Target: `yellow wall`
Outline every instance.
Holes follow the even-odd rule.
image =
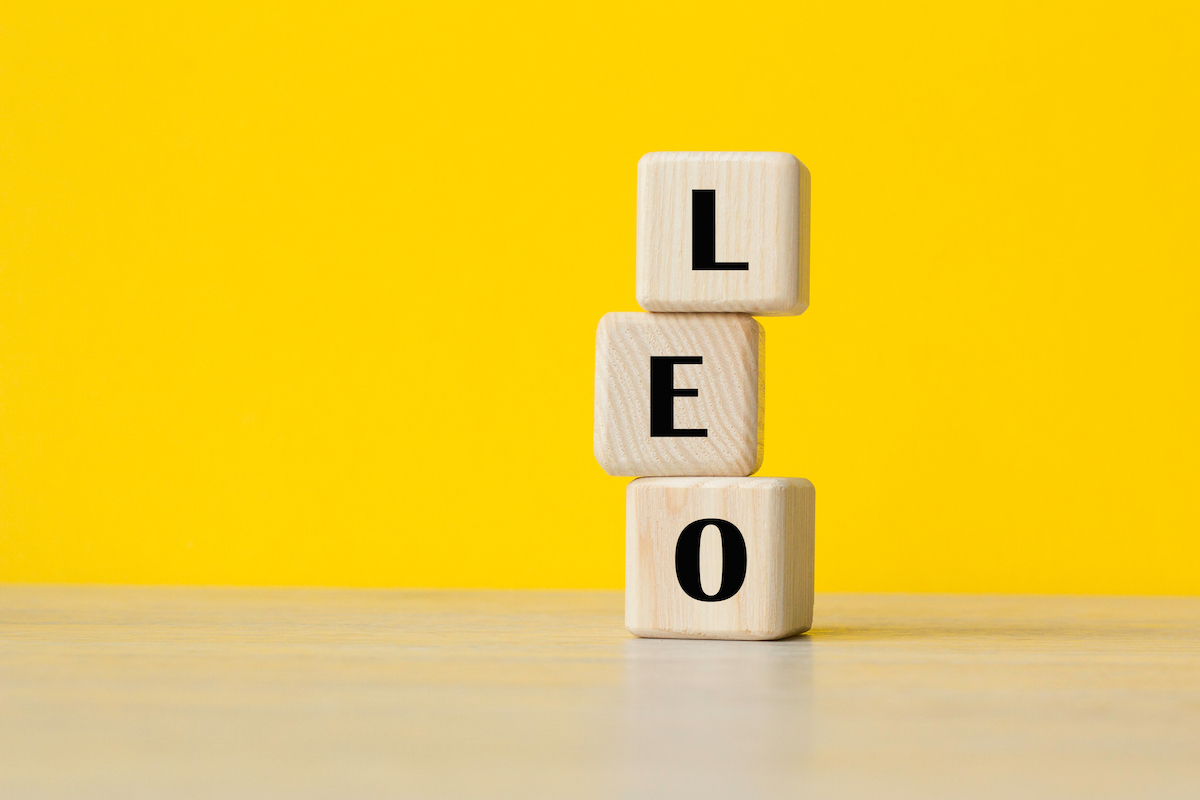
[[[818,589],[1200,593],[1198,126],[1194,3],[1037,3],[375,4],[158,3],[0,9],[0,580],[549,587],[621,586],[624,479],[606,477],[591,457],[593,334],[600,315],[634,305],[635,161],[652,149],[767,149],[794,152],[813,172],[812,308],[800,318],[767,320],[767,455],[762,474],[806,476],[818,486]]]

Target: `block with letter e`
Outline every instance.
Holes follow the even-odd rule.
[[[628,630],[639,637],[777,640],[809,630],[812,621],[814,561],[814,487],[808,480],[789,478],[672,478],[638,478],[627,486],[625,622]]]
[[[599,322],[596,343],[594,453],[602,468],[612,476],[748,476],[760,467],[763,450],[763,328],[752,317],[739,314],[674,314],[608,313]]]

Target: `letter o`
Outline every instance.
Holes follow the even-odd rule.
[[[684,528],[677,542],[675,557],[676,573],[679,584],[687,595],[702,602],[719,602],[734,596],[744,583],[747,566],[747,553],[744,538],[736,526],[725,520],[711,518],[694,521]],[[720,587],[716,595],[707,595],[702,588],[700,570],[700,547],[702,531],[709,525],[716,526],[720,532],[722,549],[722,574]]]

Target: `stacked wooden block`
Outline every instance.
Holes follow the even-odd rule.
[[[666,152],[646,154],[638,163],[637,302],[650,313],[609,313],[599,323],[596,346],[594,452],[609,475],[640,476],[627,487],[626,570],[626,627],[640,637],[777,639],[803,632],[812,625],[815,489],[804,479],[752,477],[763,461],[764,331],[752,315],[790,316],[802,313],[808,305],[809,172],[791,154],[762,152]]]

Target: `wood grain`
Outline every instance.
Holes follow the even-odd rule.
[[[812,622],[814,559],[814,487],[804,479],[764,478],[645,478],[632,481],[627,488],[626,557],[626,628],[641,637],[743,639],[780,639],[808,630]],[[716,602],[694,599],[682,589],[676,570],[676,546],[682,531],[690,524],[707,518],[731,521],[744,537],[747,559],[744,583],[734,596]],[[715,527],[709,525],[701,542],[701,573],[705,595],[713,596],[721,582],[723,555]]]
[[[750,316],[734,314],[652,314],[614,312],[604,316],[598,326],[596,345],[594,452],[599,464],[612,476],[677,476],[684,475],[747,476],[759,468],[763,454],[764,332],[760,324]],[[674,403],[675,427],[708,430],[705,437],[667,437],[650,435],[650,360],[652,356],[702,356],[703,364],[675,366],[675,387],[698,389],[698,397],[677,397]]]
[[[741,312],[764,316],[800,315],[809,304],[809,213],[810,179],[808,169],[791,154],[772,152],[657,152],[644,155],[638,165],[636,293],[639,305],[650,312]],[[716,260],[749,263],[746,271],[700,271],[692,269],[692,191],[704,189],[716,191]]]

